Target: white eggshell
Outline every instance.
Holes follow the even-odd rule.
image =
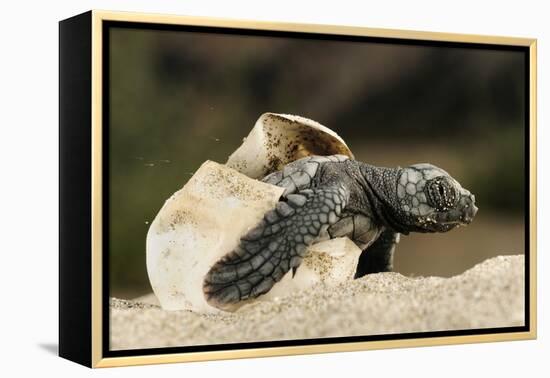
[[[274,207],[283,192],[282,188],[251,179],[233,169],[207,160],[184,187],[167,200],[150,226],[146,243],[146,255],[147,269],[152,288],[164,310],[189,310],[212,313],[220,311],[207,303],[203,294],[202,285],[206,273],[216,261],[236,247],[241,236],[258,223],[266,212]],[[361,250],[347,238],[339,238],[316,244],[309,248],[294,278],[290,272],[266,294],[258,299],[270,299],[288,294],[295,290],[305,289],[319,282],[333,285],[353,278]]]
[[[203,295],[202,286],[203,279],[209,269],[217,260],[237,246],[240,237],[261,220],[266,211],[274,207],[283,192],[282,188],[250,179],[232,169],[211,161],[206,161],[183,188],[166,201],[149,228],[146,244],[146,259],[148,275],[154,292],[163,308],[169,310],[178,310],[187,309],[199,311],[209,311],[213,308],[207,303]]]
[[[353,158],[352,153],[340,136],[330,129],[317,122],[304,117],[294,115],[270,113],[264,113],[257,121],[254,127],[238,149],[228,158],[226,165],[252,178],[261,179],[271,172],[279,170],[285,165],[300,158],[311,155],[328,155],[341,154]]]
[[[288,272],[269,292],[258,298],[262,300],[269,300],[273,298],[286,296],[297,290],[302,290],[313,286],[318,283],[322,283],[328,286],[333,286],[353,279],[358,262],[359,257],[362,251],[356,244],[346,237],[327,240],[310,246],[306,252],[305,256],[294,277],[292,277],[292,271]]]

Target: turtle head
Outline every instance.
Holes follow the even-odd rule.
[[[397,181],[397,200],[400,214],[399,218],[403,220],[403,227],[410,231],[421,232],[446,232],[460,225],[466,225],[472,222],[478,210],[475,204],[475,197],[445,171],[431,164],[416,164],[400,170]]]

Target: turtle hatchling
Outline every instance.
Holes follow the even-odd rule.
[[[243,236],[235,249],[226,254],[211,267],[203,280],[203,291],[208,302],[220,308],[246,300],[255,298],[267,292],[291,270],[294,275],[299,268],[308,246],[324,240],[346,236],[362,249],[357,268],[355,278],[371,273],[391,271],[393,255],[400,234],[446,232],[456,227],[471,223],[478,209],[475,204],[475,197],[444,170],[430,164],[417,164],[402,168],[383,168],[360,162],[343,155],[318,156],[312,155],[293,161],[263,178],[263,182],[285,188],[275,208],[266,212],[262,220]]]

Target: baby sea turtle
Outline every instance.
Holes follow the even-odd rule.
[[[400,234],[407,234],[411,232],[446,232],[462,224],[469,224],[476,214],[475,197],[445,171],[431,164],[417,164],[404,168],[383,168],[360,162],[343,155],[309,156],[285,165],[282,170],[267,175],[262,181],[286,188],[275,209],[268,211],[258,225],[241,237],[239,245],[214,264],[208,272],[203,282],[203,291],[208,302],[221,308],[257,297],[267,292],[292,268],[293,276],[301,263],[308,245],[324,240],[346,236],[355,242],[363,251],[359,259],[355,278],[371,273],[390,271],[392,267],[393,253]]]

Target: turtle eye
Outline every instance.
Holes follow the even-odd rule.
[[[449,180],[444,177],[436,177],[428,182],[425,187],[425,191],[429,205],[433,207],[438,211],[446,211],[454,207],[456,203],[457,199],[457,195],[456,190],[454,186]]]

